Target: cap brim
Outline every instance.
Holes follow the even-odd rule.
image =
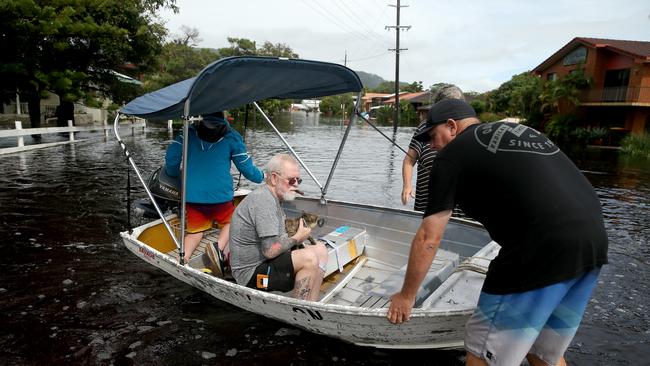
[[[413,138],[417,141],[422,143],[426,143],[430,141],[431,137],[430,136],[430,130],[431,130],[433,126],[428,126],[419,131]]]

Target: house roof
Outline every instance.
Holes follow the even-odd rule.
[[[576,37],[544,61],[532,71],[535,73],[541,73],[578,46],[581,45],[594,49],[599,48],[604,48],[620,54],[625,55],[634,59],[638,62],[646,63],[650,62],[650,42],[643,41],[620,40],[580,37]]]
[[[408,93],[400,93],[399,100],[407,100],[411,102],[424,102],[428,103],[430,100],[430,91],[422,91],[424,92]],[[395,98],[393,93],[390,98],[384,101],[384,103],[395,103]]]
[[[376,98],[384,98],[392,95],[393,94],[381,93],[366,93],[362,98],[362,100],[368,100]]]

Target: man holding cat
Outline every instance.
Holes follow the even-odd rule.
[[[301,182],[299,163],[288,154],[277,154],[268,163],[265,174],[265,184],[248,195],[237,207],[232,217],[230,230],[231,266],[233,276],[238,284],[265,291],[278,291],[287,292],[293,289],[293,296],[300,299],[317,301],[328,258],[328,251],[322,242],[318,242],[314,245],[306,245],[304,249],[290,250],[293,246],[301,243],[310,236],[311,230],[301,221],[296,233],[290,237],[285,230],[285,215],[280,202],[294,200]]]

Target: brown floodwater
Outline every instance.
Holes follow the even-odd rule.
[[[115,140],[89,133],[85,142],[10,155],[0,156],[0,340],[0,364],[15,365],[71,364],[78,365],[186,365],[205,364],[324,365],[347,364],[372,365],[409,364],[464,365],[464,351],[409,350],[403,351],[364,348],[314,334],[233,307],[179,281],[133,256],[122,244],[118,232],[126,230],[126,162]],[[610,246],[610,264],[605,266],[581,326],[565,357],[573,365],[622,365],[642,363],[650,357],[650,247],[650,161],[626,158],[615,151],[584,149],[570,154],[594,186],[602,200]],[[400,208],[402,153],[370,128],[355,125],[329,192],[331,198]],[[279,127],[323,184],[342,135],[338,122],[300,115],[285,118]],[[161,164],[169,135],[163,130],[153,130],[124,135],[141,170],[147,174]],[[259,166],[283,146],[266,127],[251,125],[255,132],[247,134],[249,148]],[[400,146],[407,146],[413,128],[400,128],[396,137]],[[302,187],[308,195],[318,193],[315,183],[305,181]],[[145,196],[131,173],[134,198]],[[14,143],[0,140],[0,147]],[[132,217],[134,226],[143,218]],[[48,142],[57,136],[47,136]]]

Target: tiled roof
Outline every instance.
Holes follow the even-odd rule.
[[[428,91],[422,91],[424,92],[408,93],[400,93],[400,97],[399,95],[400,100],[412,100],[425,96],[431,93]],[[384,103],[393,103],[396,101],[395,100],[394,96],[384,101]],[[426,101],[428,102],[428,98],[426,98],[427,100]]]
[[[393,94],[383,93],[367,93],[361,98],[365,100],[376,98],[381,98],[389,96]]]
[[[643,41],[620,40],[580,37],[576,37],[536,67],[532,72],[540,73],[549,67],[576,47],[581,44],[590,48],[605,48],[638,60],[639,58],[643,62],[650,62],[650,42]]]
[[[637,58],[646,58],[650,62],[650,42],[644,41],[616,40],[610,39],[588,38],[579,37],[578,39],[590,44],[594,47],[605,47],[628,54]]]

